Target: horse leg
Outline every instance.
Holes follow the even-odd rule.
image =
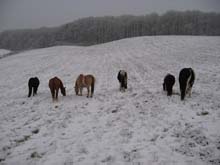
[[[29,92],[28,97],[30,97],[32,92],[32,88],[33,87],[29,86]]]
[[[93,92],[91,90],[90,95],[91,99],[93,96]]]
[[[121,91],[124,92],[125,92],[125,87],[124,83],[125,82],[121,83]]]
[[[83,88],[81,86],[80,88],[80,96],[82,96],[82,92]]]
[[[33,87],[33,97],[35,94],[36,87]]]
[[[90,90],[88,85],[87,90],[87,97],[89,97]]]
[[[35,87],[34,86],[33,91],[34,89],[33,96],[37,94],[37,87]]]
[[[35,94],[37,94],[38,88],[38,87],[37,85],[35,92]]]
[[[51,91],[52,100],[54,101],[55,94],[55,90],[53,89],[54,90],[50,89]]]
[[[163,83],[163,90],[166,91],[167,90],[166,85],[167,84]]]
[[[56,92],[56,99],[58,102],[58,97],[59,89],[57,89]]]
[[[192,92],[192,88],[190,86],[188,90],[189,97],[191,97]]]

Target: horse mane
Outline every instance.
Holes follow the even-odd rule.
[[[62,81],[60,79],[60,84],[61,86],[59,87],[64,88]]]

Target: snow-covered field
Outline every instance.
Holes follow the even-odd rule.
[[[126,164],[139,165],[187,165],[220,164],[220,37],[165,36],[143,37],[122,40],[105,44],[88,47],[60,46],[23,52],[17,55],[7,57],[0,59],[0,164],[7,165],[50,165],[95,164],[122,165]],[[168,73],[175,75],[176,81],[174,88],[175,92],[179,93],[178,73],[184,67],[192,67],[196,74],[196,80],[192,92],[192,98],[187,97],[185,101],[181,101],[178,94],[168,97],[162,90],[163,77]],[[94,98],[86,98],[86,89],[83,96],[76,96],[73,88],[75,80],[80,73],[89,73],[95,75],[96,79]],[[67,97],[59,95],[59,101],[53,103],[48,86],[48,80],[55,76],[61,78],[67,90]],[[119,92],[119,84],[117,80],[117,74],[120,69],[125,69],[128,73],[128,90],[124,93]],[[33,76],[39,76],[40,84],[37,96],[28,98],[28,79]]]
[[[11,51],[4,49],[0,49],[0,59],[4,57],[6,55],[10,53]]]

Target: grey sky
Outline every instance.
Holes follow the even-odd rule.
[[[57,26],[65,23],[70,22],[79,18],[91,16],[102,16],[111,15],[116,16],[126,14],[139,15],[143,15],[148,14],[153,12],[157,12],[160,14],[165,12],[168,10],[195,10],[220,12],[220,0],[0,0],[0,31],[9,29],[32,28],[37,28],[45,26],[51,27],[52,26]]]

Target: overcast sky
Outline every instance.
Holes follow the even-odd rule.
[[[70,22],[79,18],[91,16],[103,16],[110,15],[115,16],[127,14],[138,15],[143,15],[148,14],[154,12],[161,14],[169,10],[199,10],[207,12],[220,12],[220,0],[0,0],[0,31],[9,29],[32,28],[37,28],[45,26],[49,27],[53,26],[57,26],[66,23]]]

